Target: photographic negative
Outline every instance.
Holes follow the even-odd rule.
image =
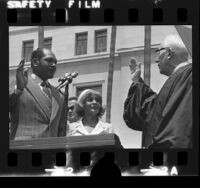
[[[32,155],[29,160],[46,158],[39,167],[40,175],[83,176],[95,176],[98,172],[98,165],[113,164],[112,168],[119,176],[186,175],[194,175],[197,171],[194,162],[198,160],[195,154],[198,145],[197,140],[198,128],[196,128],[198,108],[194,101],[198,96],[198,91],[192,86],[198,81],[194,78],[196,74],[196,59],[198,55],[194,46],[198,45],[195,39],[197,29],[195,23],[191,22],[193,18],[190,12],[192,8],[185,3],[186,8],[173,8],[172,15],[166,12],[172,4],[164,2],[145,1],[140,4],[136,1],[125,1],[123,10],[124,14],[119,14],[119,6],[122,2],[118,1],[112,9],[109,3],[99,1],[101,6],[97,6],[94,2],[85,1],[80,5],[78,1],[57,3],[53,1],[47,7],[34,4],[35,8],[30,0],[26,7],[25,2],[21,1],[20,7],[8,7],[4,2],[4,8],[7,12],[7,21],[2,31],[7,31],[5,42],[8,47],[8,57],[3,56],[9,67],[9,126],[6,130],[8,160],[12,161],[12,156],[19,156],[17,161],[25,158],[24,153]],[[24,172],[23,163],[21,167],[17,168],[16,173]],[[144,4],[145,16],[142,12],[141,4]],[[16,15],[16,22],[9,15]],[[101,20],[95,20],[94,15]],[[34,170],[30,167],[28,171]]]

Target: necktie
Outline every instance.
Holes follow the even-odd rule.
[[[44,92],[49,99],[51,99],[51,95],[52,97],[51,93],[50,84],[46,83],[47,82],[42,82],[41,85],[43,89]]]

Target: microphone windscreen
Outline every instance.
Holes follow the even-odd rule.
[[[78,72],[76,71],[74,72],[70,75],[74,78],[78,76]]]
[[[67,77],[71,75],[71,73],[69,71],[67,74],[66,72],[64,76]]]

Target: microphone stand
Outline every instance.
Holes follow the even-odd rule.
[[[69,84],[72,83],[72,79],[70,79],[66,81],[65,84],[64,99],[63,109],[64,111],[64,125],[66,125],[66,135],[67,137],[68,129],[69,129],[68,124],[68,104],[69,90]]]

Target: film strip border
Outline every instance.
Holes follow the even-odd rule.
[[[21,17],[22,13],[19,10],[15,9],[8,9],[7,12],[7,21],[9,24],[20,23],[30,23],[37,24],[42,23],[46,20],[45,18],[47,15],[45,11],[44,12],[40,9],[33,9],[29,11],[30,12],[26,14],[26,17]],[[68,14],[67,10],[63,9],[57,9],[51,14],[49,19],[52,19],[52,23],[68,23],[69,19],[67,14]],[[165,16],[164,12],[166,12],[161,8],[153,8],[152,11],[152,17],[151,15],[152,22],[156,23],[160,23],[164,22],[169,19]],[[76,22],[83,23],[91,23],[91,19],[93,18],[92,11],[88,9],[80,9],[79,11],[78,9],[79,18]],[[187,23],[189,19],[188,16],[188,10],[185,8],[178,8],[176,11],[175,21],[181,24]],[[115,9],[109,8],[111,9],[104,9],[103,11],[103,15],[101,19],[104,23],[108,24],[112,23],[116,21],[115,13]],[[138,9],[134,8],[130,8],[127,12],[127,21],[130,23],[139,23],[140,21],[140,14]]]
[[[19,160],[18,162],[19,156],[20,156],[18,152],[9,152],[7,155],[7,166],[10,167],[14,167],[19,165]],[[188,161],[188,153],[184,151],[176,152],[177,158],[176,162],[174,161],[175,164],[179,166],[186,166]],[[151,158],[152,156],[152,159],[153,165],[157,166],[161,166],[164,165],[164,153],[162,152],[153,152]],[[32,166],[42,166],[42,153],[38,152],[32,152],[31,155],[29,162],[30,161]],[[140,165],[139,154],[139,152],[129,152],[128,159],[129,166],[135,166]],[[66,156],[65,152],[57,152],[59,153],[55,153],[55,161],[57,166],[65,166],[66,164]],[[80,163],[82,166],[86,166],[90,165],[91,153],[92,152],[80,152]],[[109,152],[111,153],[104,153],[108,156],[112,156],[114,159],[114,152]]]
[[[12,25],[52,25],[57,24],[82,25],[89,24],[93,25],[106,24],[114,24],[131,25],[138,24],[142,25],[149,24],[168,24],[172,25],[177,24],[196,24],[198,16],[197,12],[198,8],[198,1],[194,1],[196,4],[186,1],[166,1],[158,6],[156,6],[152,3],[143,4],[149,1],[143,1],[139,4],[134,4],[135,0],[127,0],[125,5],[120,7],[124,3],[118,4],[119,3],[114,4],[110,3],[104,4],[101,9],[69,9],[67,10],[61,6],[55,6],[55,8],[49,9],[7,9],[4,3],[4,13],[0,13],[1,17],[7,24]],[[165,164],[165,156],[168,157],[169,166],[176,166],[181,169],[180,175],[183,174],[190,175],[194,175],[198,174],[198,150],[183,150],[161,151],[137,150],[109,151],[103,150],[101,154],[112,161],[116,161],[117,166],[127,169],[129,167],[147,167],[151,163],[156,166],[161,166]],[[30,170],[30,172],[42,170],[52,167],[52,163],[63,168],[66,164],[67,159],[65,151],[54,152],[50,151],[8,151],[6,143],[6,152],[2,152],[0,156],[0,173],[5,172],[11,173],[22,171]],[[79,165],[85,167],[89,166],[92,157],[91,155],[91,151],[84,150],[86,151],[78,151],[77,157]]]
[[[198,14],[198,1],[194,0],[191,2],[187,1],[175,0],[177,1],[170,0],[166,1],[166,0],[118,0],[115,1],[111,0],[98,0],[100,4],[99,8],[90,6],[94,0],[73,0],[74,4],[78,4],[80,2],[89,4],[89,8],[87,7],[82,8],[78,8],[78,6],[71,6],[69,9],[69,1],[71,0],[55,1],[51,0],[51,6],[48,8],[41,7],[43,8],[11,8],[7,7],[6,0],[1,4],[4,11],[4,18],[7,23],[12,25],[19,24],[21,25],[26,24],[41,24],[45,25],[64,24],[70,25],[85,24],[95,25],[104,24],[117,24],[121,25],[130,24],[138,24],[142,25],[151,24],[167,24],[171,25],[180,24],[193,24],[196,18],[195,14]]]
[[[110,168],[117,173],[116,168],[118,169],[120,174],[131,169],[137,169],[137,171],[133,173],[130,173],[130,176],[139,175],[143,175],[140,171],[143,169],[148,169],[150,165],[158,168],[165,167],[169,168],[169,173],[173,167],[176,167],[177,171],[175,174],[167,174],[170,175],[196,175],[198,170],[193,162],[193,161],[197,159],[193,152],[184,150],[151,151],[147,150],[129,150],[97,149],[93,150],[83,149],[75,149],[77,150],[72,150],[73,154],[73,163],[80,172],[82,169],[87,168],[91,170],[95,169],[97,174],[102,173],[98,168],[99,164],[104,168],[105,172]],[[4,157],[1,155],[0,165],[1,169],[5,169],[1,173],[27,173],[45,173],[45,169],[51,169],[55,166],[59,168],[59,167],[66,168],[69,161],[69,155],[67,155],[66,151],[61,150],[52,152],[53,151],[14,151],[14,150],[7,153]],[[96,161],[93,166],[92,161]],[[113,169],[113,165],[115,165]]]

